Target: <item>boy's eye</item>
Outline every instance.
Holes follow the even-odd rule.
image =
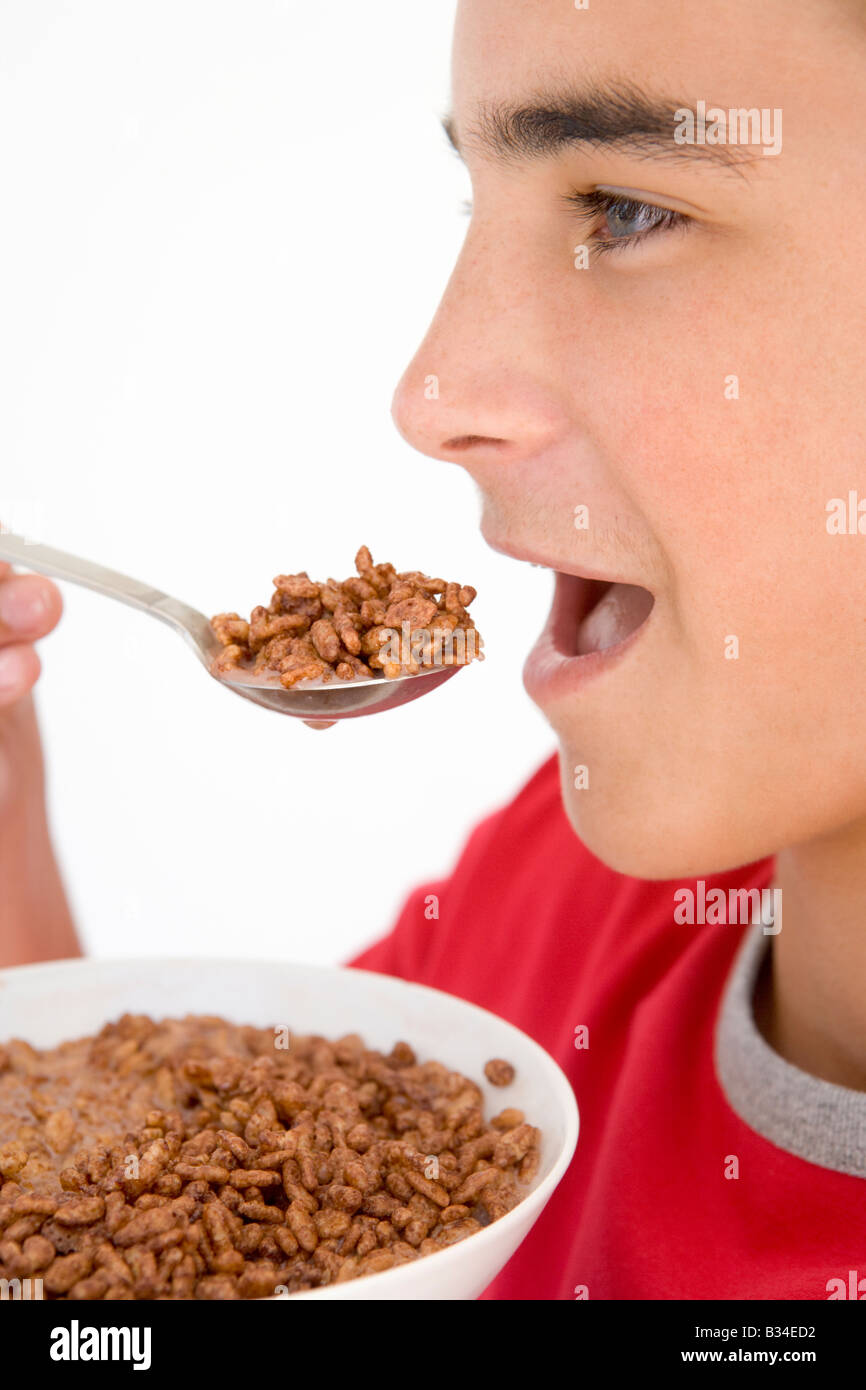
[[[582,221],[592,225],[588,240],[592,253],[599,255],[628,248],[659,232],[674,228],[686,229],[692,225],[693,219],[682,213],[639,200],[629,196],[596,189],[589,192],[572,192],[564,197],[570,208],[577,208]],[[473,210],[471,199],[462,204],[463,213],[471,216]]]
[[[673,227],[683,228],[691,224],[692,219],[679,212],[641,201],[629,196],[611,193],[596,189],[589,192],[571,192],[565,199],[570,206],[577,207],[582,219],[591,225],[589,240],[592,249],[599,255],[633,246],[647,237]]]

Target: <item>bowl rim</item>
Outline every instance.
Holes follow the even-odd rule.
[[[509,1212],[467,1239],[476,1242],[497,1237],[521,1221],[521,1210],[531,1201],[540,1215],[570,1165],[576,1149],[580,1127],[579,1107],[573,1088],[565,1073],[553,1056],[525,1031],[493,1011],[447,991],[398,976],[348,965],[329,966],[283,959],[211,956],[95,957],[84,956],[24,964],[0,969],[0,991],[10,976],[48,977],[53,974],[70,975],[93,968],[154,969],[168,965],[200,968],[210,966],[255,968],[267,972],[275,968],[293,970],[321,976],[350,973],[389,983],[403,991],[408,990],[420,999],[430,995],[448,999],[464,1009],[495,1021],[497,1025],[515,1034],[524,1049],[528,1048],[548,1074],[565,1123],[565,1133],[554,1162],[544,1179]],[[385,1290],[405,1277],[406,1265],[363,1276],[355,1281],[371,1291],[365,1301],[375,1301],[379,1289],[386,1298]],[[288,1295],[278,1294],[249,1302],[287,1302],[299,1299],[327,1299],[337,1285],[326,1285]],[[423,1257],[424,1261],[438,1260],[437,1269],[444,1272],[447,1262],[453,1265],[461,1258],[463,1241]],[[414,1261],[407,1268],[417,1267]]]

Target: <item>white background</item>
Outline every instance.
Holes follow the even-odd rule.
[[[130,573],[209,612],[267,602],[273,574],[304,568],[316,577],[348,574],[361,541],[379,558],[473,584],[489,658],[412,707],[317,734],[220,691],[170,630],[132,611],[68,586],[62,627],[42,648],[45,671],[40,691],[56,842],[87,950],[97,955],[186,954],[260,956],[334,964],[386,930],[412,884],[449,869],[473,822],[512,793],[552,747],[552,735],[521,689],[520,666],[547,609],[549,577],[492,554],[479,538],[476,490],[460,470],[413,453],[388,415],[393,388],[427,327],[464,235],[468,182],[438,126],[446,107],[453,0],[327,0],[1,0],[0,20],[0,514],[6,524]]]

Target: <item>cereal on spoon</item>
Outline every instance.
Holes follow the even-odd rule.
[[[468,610],[477,593],[473,587],[429,577],[418,571],[397,572],[391,563],[374,564],[369,549],[362,545],[355,558],[357,574],[345,580],[312,581],[306,572],[276,576],[270,605],[254,607],[248,622],[235,612],[218,614],[212,620],[212,628],[224,648],[214,663],[214,674],[229,678],[234,670],[250,671],[289,689],[304,681],[350,680],[415,675],[434,666],[466,665],[474,659],[483,659],[482,641]]]

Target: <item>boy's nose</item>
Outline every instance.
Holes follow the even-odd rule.
[[[531,267],[510,273],[500,248],[485,250],[469,237],[430,328],[399,383],[394,396],[392,414],[399,431],[413,447],[430,456],[461,464],[471,472],[482,471],[488,463],[518,462],[544,451],[567,426],[567,414],[556,389],[553,343],[541,296],[533,288]]]

